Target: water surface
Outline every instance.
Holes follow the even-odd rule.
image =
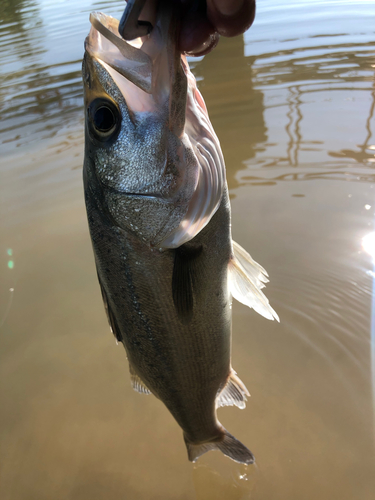
[[[245,411],[227,407],[219,410],[220,421],[256,454],[256,466],[237,465],[219,454],[208,453],[194,465],[188,463],[181,430],[159,400],[132,392],[124,351],[116,345],[108,329],[96,277],[83,200],[81,169],[83,158],[83,107],[80,69],[84,38],[89,31],[88,13],[96,9],[120,17],[123,2],[99,1],[5,0],[0,11],[0,136],[1,160],[0,209],[0,500],[83,499],[284,500],[372,500],[375,488],[374,410],[375,341],[372,304],[374,272],[372,257],[362,249],[362,239],[374,230],[375,194],[375,1],[319,1],[281,2],[277,0],[259,0],[255,24],[244,36],[220,41],[217,50],[192,65],[223,148],[232,203],[234,237],[268,270],[271,280],[265,292],[281,318],[280,325],[266,320],[238,303],[233,306],[233,366],[252,394]]]

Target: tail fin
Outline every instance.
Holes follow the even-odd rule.
[[[200,444],[189,443],[185,436],[184,437],[188,453],[188,457],[191,462],[194,462],[205,453],[212,450],[220,450],[222,453],[236,462],[246,464],[248,465],[254,463],[255,459],[252,453],[239,441],[225,429],[223,429],[224,433],[217,441],[213,441]]]

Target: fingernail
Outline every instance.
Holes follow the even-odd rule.
[[[220,13],[221,14],[225,16],[232,16],[238,13],[241,8],[242,8],[244,1],[245,0],[214,0],[214,5],[215,3],[216,8]]]

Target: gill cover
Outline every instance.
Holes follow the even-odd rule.
[[[92,13],[90,19],[92,26],[84,47],[95,65],[99,65],[121,93],[127,108],[127,117],[122,112],[122,130],[128,121],[132,128],[130,133],[121,130],[117,140],[123,142],[114,151],[117,156],[111,158],[105,149],[101,150],[99,158],[102,163],[100,174],[102,184],[124,198],[133,196],[132,202],[142,199],[136,211],[140,213],[133,227],[140,228],[142,215],[147,218],[146,200],[150,205],[155,202],[154,212],[160,209],[157,233],[147,236],[147,243],[160,248],[176,248],[195,237],[208,223],[220,205],[225,183],[225,167],[220,145],[209,119],[206,107],[186,60],[177,50],[178,16],[174,12],[175,1],[160,2],[155,25],[150,35],[127,42],[118,35],[118,20],[99,12]],[[131,148],[131,139],[152,134],[156,146],[135,158],[136,148]],[[127,159],[123,157],[129,144],[131,155],[139,174],[131,176],[126,172]],[[143,228],[141,239],[146,240],[147,228]],[[106,116],[110,118],[110,112],[105,110]]]

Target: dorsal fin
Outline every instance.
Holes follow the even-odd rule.
[[[143,394],[148,395],[152,393],[141,379],[136,373],[129,360],[129,372],[130,372],[132,388],[137,392]]]
[[[279,318],[277,314],[270,305],[268,300],[261,290],[268,281],[267,272],[257,263],[250,256],[242,247],[233,241],[233,255],[229,263],[229,276],[230,290],[233,297],[237,300],[253,309],[266,318],[272,320],[276,319],[279,323]]]
[[[194,301],[193,291],[197,288],[197,277],[198,271],[197,260],[202,252],[202,246],[194,246],[188,243],[178,248],[174,251],[175,255],[172,279],[172,289],[173,301],[179,316],[182,321],[189,321],[193,313]]]
[[[244,384],[239,378],[233,368],[225,386],[222,390],[217,397],[216,402],[216,408],[224,406],[236,406],[241,409],[244,409],[246,406],[247,397],[245,396],[250,396],[249,392]]]

